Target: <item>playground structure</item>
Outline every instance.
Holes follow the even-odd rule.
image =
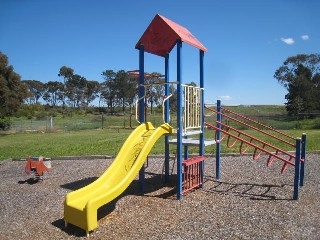
[[[44,172],[48,172],[51,171],[51,163],[50,159],[48,159],[41,157],[30,157],[26,159],[27,161],[26,165],[25,166],[25,171],[27,175],[33,174],[36,181],[37,180],[43,180],[44,178]]]
[[[139,80],[139,95],[136,102],[136,118],[140,125],[130,134],[113,162],[102,176],[92,183],[78,190],[67,194],[64,205],[64,219],[66,225],[70,223],[85,230],[87,234],[98,226],[97,217],[98,208],[108,203],[120,195],[130,184],[139,172],[139,181],[141,193],[144,189],[145,171],[144,163],[153,146],[158,139],[164,135],[165,152],[164,168],[165,182],[169,179],[170,144],[174,144],[176,148],[177,180],[177,199],[181,199],[184,194],[192,189],[203,186],[204,180],[204,162],[206,158],[204,154],[204,148],[217,143],[216,168],[218,178],[220,178],[220,142],[224,139],[219,136],[221,132],[228,136],[227,143],[233,138],[242,142],[241,149],[244,143],[255,148],[254,155],[256,159],[264,152],[270,155],[268,162],[269,166],[276,158],[285,162],[285,168],[289,165],[298,166],[297,161],[304,163],[305,155],[300,159],[300,143],[295,144],[297,151],[296,163],[292,163],[293,155],[289,155],[289,161],[278,154],[285,154],[281,149],[275,148],[275,154],[266,150],[267,143],[263,143],[263,148],[253,144],[253,137],[248,141],[239,136],[247,136],[240,131],[236,136],[229,130],[238,131],[230,126],[224,124],[221,117],[225,116],[221,111],[222,107],[218,105],[216,126],[204,122],[205,111],[204,98],[204,53],[208,50],[185,28],[160,15],[156,15],[134,48],[139,49],[139,72],[135,73]],[[163,99],[163,124],[155,129],[150,122],[146,122],[145,116],[145,105],[146,89],[153,84],[163,85],[165,89],[165,95]],[[200,69],[199,78],[200,86],[196,87],[183,84],[182,73],[182,42],[185,42],[199,49],[199,63]],[[165,83],[145,84],[144,56],[145,52],[163,57],[165,61]],[[176,85],[177,95],[177,123],[175,127],[170,126],[170,108],[169,102],[171,96],[169,86]],[[169,82],[169,54],[176,45],[177,52],[177,78],[175,82]],[[204,132],[205,128],[216,130],[216,140],[205,140]],[[199,155],[189,158],[189,146],[198,146]],[[303,173],[296,166],[296,171],[300,171],[295,182],[300,180],[300,184],[303,184]],[[207,107],[208,112],[216,110]],[[248,151],[248,147],[246,147],[242,152]],[[176,139],[170,139],[173,134]],[[195,135],[199,138],[190,138]]]
[[[141,191],[143,191],[145,174],[144,162],[154,144],[160,136],[165,135],[165,180],[168,180],[169,174],[169,134],[176,133],[177,139],[170,142],[177,145],[177,196],[180,200],[183,193],[195,187],[203,185],[203,177],[204,145],[204,118],[203,89],[204,85],[203,70],[203,62],[204,54],[207,50],[187,29],[157,14],[136,45],[139,50],[139,94],[137,102],[137,119],[140,124],[130,135],[122,147],[115,160],[103,175],[94,182],[85,187],[70,193],[66,197],[64,208],[64,219],[66,224],[70,223],[83,229],[88,233],[98,226],[97,219],[97,209],[119,196],[129,185],[139,171],[139,179]],[[145,88],[149,86],[144,81],[145,74],[144,67],[144,55],[145,51],[165,58],[165,95],[163,103],[164,122],[162,126],[154,128],[151,123],[145,122],[145,97],[146,93]],[[200,50],[200,88],[192,88],[182,84],[181,63],[181,58],[182,42],[186,42]],[[177,88],[177,123],[176,130],[169,125],[170,112],[169,105],[170,96],[169,87],[170,84],[175,84]],[[169,53],[177,44],[177,82],[169,82]],[[188,159],[188,144],[196,144],[199,148],[199,157]],[[188,136],[195,134],[200,134],[200,139],[192,139],[192,141],[186,141]],[[185,184],[189,188],[183,189],[183,167],[185,174]],[[187,143],[184,149],[184,156],[185,160],[182,159],[182,147],[183,143]],[[182,112],[183,104],[185,104],[184,109],[184,113]]]

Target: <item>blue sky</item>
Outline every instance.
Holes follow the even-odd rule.
[[[76,0],[0,0],[0,50],[9,57],[9,64],[13,65],[16,72],[20,74],[23,80],[30,79],[46,82],[51,81],[63,81],[57,75],[61,66],[65,65],[74,69],[75,73],[79,74],[90,80],[102,81],[101,72],[107,69],[118,70],[138,70],[138,52],[134,47],[146,28],[157,13],[185,27],[195,35],[209,50],[205,55],[205,102],[215,102],[219,97],[225,105],[244,104],[284,104],[286,91],[273,77],[275,71],[290,55],[319,53],[320,39],[320,20],[319,16],[320,1],[316,0],[228,0],[224,1],[210,0],[195,1],[191,0],[120,0],[116,1]],[[183,43],[182,58],[183,82],[199,82],[199,57],[198,50]],[[147,53],[145,57],[146,63],[145,68],[147,72],[164,72],[164,59]],[[170,55],[170,77],[172,81],[176,80],[176,48]]]

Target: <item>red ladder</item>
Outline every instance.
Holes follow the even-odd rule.
[[[207,158],[203,156],[197,156],[183,161],[183,186],[184,188],[182,193],[184,193],[190,190],[200,186],[203,184],[202,166],[202,162]]]

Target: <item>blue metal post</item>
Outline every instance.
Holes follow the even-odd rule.
[[[169,167],[170,169],[169,162],[170,158],[169,145],[169,136],[165,136],[165,182],[168,182],[169,180]],[[168,83],[169,81],[169,54],[167,53],[165,57],[165,82]],[[168,123],[169,123],[170,109],[169,98],[165,103],[165,122]],[[170,94],[170,88],[169,84],[165,84],[165,96],[169,96]]]
[[[220,155],[221,149],[220,142],[219,142],[221,138],[221,132],[219,131],[217,131],[216,140],[217,140],[216,147],[216,179],[220,179]],[[217,115],[217,121],[221,122],[222,120],[221,109],[221,100],[217,100],[217,110],[218,114]],[[217,124],[217,127],[221,129],[221,124]]]
[[[204,51],[202,50],[200,50],[200,88],[202,88],[201,101],[201,130],[200,139],[199,154],[200,156],[204,156],[204,115]],[[202,183],[204,182],[204,161],[202,161],[201,165],[201,169]],[[203,183],[202,186],[200,187],[203,187]]]
[[[183,132],[182,125],[182,91],[181,86],[182,82],[181,75],[181,56],[182,44],[181,40],[177,40],[177,82],[178,80],[177,89],[177,125],[178,129],[177,134],[177,175],[178,179],[177,184],[177,191],[178,189],[177,196],[178,200],[182,199],[182,190],[183,192],[182,185],[182,130]]]
[[[141,84],[144,84],[144,45],[140,45],[139,52],[139,98],[143,97],[145,94],[145,89],[143,85]],[[145,115],[145,103],[144,98],[139,101],[139,120],[142,125],[145,121],[144,117]],[[139,176],[140,190],[142,194],[144,191],[145,170],[144,164],[143,166],[139,172]]]
[[[294,191],[293,198],[294,200],[298,200],[299,196],[298,197],[299,191],[299,184],[300,166],[301,148],[301,140],[302,139],[298,138],[296,140],[296,150],[295,167],[294,184]]]
[[[301,161],[300,177],[300,186],[303,186],[304,184],[305,167],[306,159],[306,144],[307,140],[306,133],[303,133],[302,136],[302,140],[301,155],[301,159],[305,159],[304,160],[302,163]]]
[[[186,145],[184,145],[184,159],[188,159],[189,157],[189,147]],[[188,139],[188,136],[184,136],[184,139]]]

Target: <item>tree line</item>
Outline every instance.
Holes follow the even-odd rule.
[[[76,74],[72,68],[62,65],[57,74],[63,81],[51,81],[44,83],[38,80],[21,80],[21,76],[15,72],[13,66],[9,64],[8,57],[0,51],[0,129],[7,124],[9,117],[14,115],[18,111],[22,104],[28,104],[43,103],[53,108],[57,107],[88,108],[93,102],[97,100],[99,106],[104,105],[112,114],[116,107],[121,107],[123,112],[127,106],[131,109],[137,98],[138,88],[138,78],[136,74],[132,74],[123,70],[116,72],[112,70],[105,70],[101,74],[104,81],[88,80],[83,76]],[[286,103],[286,108],[289,115],[309,114],[320,113],[320,54],[301,54],[288,58],[275,72],[274,77],[289,92],[285,95]],[[164,95],[164,88],[160,85],[152,85],[146,89],[146,99],[147,105],[152,107],[161,105]],[[146,84],[156,83],[163,83],[164,80],[160,73],[145,74],[145,80]],[[172,110],[176,105],[176,91],[174,87],[170,85],[170,93],[174,95],[170,99],[170,106]]]
[[[60,106],[78,108],[88,108],[93,101],[97,100],[99,107],[105,104],[107,108],[111,113],[115,112],[115,107],[121,107],[123,112],[128,107],[131,109],[137,97],[138,89],[138,80],[137,76],[123,70],[116,72],[112,70],[106,70],[101,73],[104,82],[99,82],[95,80],[88,80],[84,77],[74,73],[73,69],[66,66],[62,66],[59,71],[58,76],[62,78],[64,82],[58,81],[50,81],[46,83],[36,80],[23,80],[22,83],[27,87],[27,94],[25,100],[26,104],[33,104],[43,102],[52,107]],[[157,106],[161,103],[164,92],[163,86],[155,85],[147,87],[147,93],[146,97],[148,105],[152,106]],[[145,79],[146,83],[163,83],[164,80],[160,73],[146,74]]]

